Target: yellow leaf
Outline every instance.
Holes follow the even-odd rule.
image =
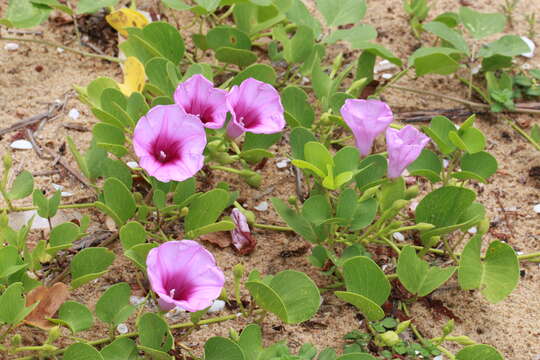
[[[123,8],[113,12],[106,16],[107,22],[123,36],[127,38],[128,34],[125,28],[133,27],[142,28],[148,24],[148,20],[144,15],[137,11],[133,9],[127,8]]]
[[[118,85],[120,89],[124,95],[129,96],[134,92],[142,92],[145,82],[145,75],[144,66],[137,58],[133,57],[128,57],[125,62],[123,66],[124,79],[124,83]]]

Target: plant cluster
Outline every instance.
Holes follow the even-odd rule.
[[[375,41],[375,28],[361,22],[367,9],[364,0],[316,0],[326,31],[301,0],[161,0],[172,11],[191,11],[197,31],[192,36],[194,48],[187,47],[177,28],[163,21],[150,22],[134,7],[114,10],[117,0],[79,1],[76,10],[56,0],[10,0],[3,25],[27,28],[42,23],[53,9],[75,16],[109,7],[108,21],[124,39],[119,46],[126,59],[97,56],[123,64],[124,83],[103,76],[75,90],[99,121],[93,128],[90,148],[82,150],[68,136],[67,145],[95,198],[89,203],[62,204],[60,191],[48,195],[36,188],[30,172],[19,172],[11,185],[12,157],[4,154],[0,192],[6,204],[0,215],[0,322],[3,326],[1,351],[8,356],[25,353],[21,359],[50,358],[101,360],[138,358],[171,359],[177,350],[186,358],[197,358],[188,346],[175,350],[173,329],[190,329],[243,317],[256,322],[227,337],[212,337],[204,344],[204,360],[318,359],[323,360],[363,360],[446,356],[456,360],[504,359],[495,348],[453,334],[453,321],[441,328],[441,336],[429,339],[419,333],[409,312],[410,304],[434,292],[454,277],[462,290],[477,290],[492,304],[504,300],[519,283],[519,261],[540,261],[540,253],[518,255],[506,242],[485,240],[490,222],[472,184],[489,181],[497,170],[497,160],[486,151],[486,137],[474,124],[474,114],[459,126],[441,115],[420,129],[395,122],[391,107],[377,97],[413,68],[418,76],[470,72],[460,79],[494,111],[525,111],[514,103],[521,97],[538,96],[539,70],[515,70],[512,59],[530,49],[521,38],[509,34],[487,44],[481,40],[505,29],[505,15],[479,13],[467,7],[440,15],[426,24],[429,8],[427,1],[405,1],[405,8],[417,37],[426,31],[437,36],[438,46],[418,48],[410,57],[407,64]],[[35,245],[27,241],[33,220],[17,231],[7,224],[10,212],[36,210],[39,217],[50,220],[61,208],[95,208],[114,220],[124,255],[151,284],[146,297],[139,304],[130,303],[130,284],[118,283],[103,291],[93,311],[80,302],[63,301],[38,323],[34,320],[42,302],[28,300],[37,293],[74,290],[105,274],[117,256],[103,245],[74,251],[73,244],[88,233],[90,217],[57,225]],[[234,249],[246,256],[257,248],[250,227],[296,233],[311,244],[310,263],[327,277],[329,285],[319,286],[303,272],[289,270],[267,275],[239,264],[227,275],[217,266],[213,255],[194,240],[205,234],[230,230]],[[296,353],[281,342],[264,348],[260,323],[269,312],[288,325],[310,320],[321,306],[321,292],[328,292],[355,307],[365,320],[365,331],[349,332],[343,355],[306,344]],[[200,180],[213,171],[228,172],[255,188],[263,181],[256,165],[275,156],[275,146],[286,132],[290,149],[289,156],[298,173],[300,191],[286,199],[272,198],[272,206],[287,225],[258,224],[254,213],[238,204],[239,191],[223,181],[208,191],[201,191]],[[402,68],[391,80],[378,86],[368,99],[358,99],[372,82],[377,57]],[[69,262],[70,285],[46,281],[42,266],[58,259]],[[23,323],[45,328],[49,336],[42,345],[25,346],[15,328]],[[325,66],[327,46],[343,40],[359,52],[357,58],[345,60],[341,53]],[[92,327],[96,319],[110,327],[110,334],[87,342],[76,335]],[[181,309],[191,313],[191,322],[171,323],[164,314]],[[211,314],[225,302],[238,306],[238,313],[215,317]],[[115,330],[130,318],[136,321],[137,331],[118,335]],[[373,248],[386,247],[390,258],[384,263],[374,261]],[[384,305],[389,301],[407,317],[397,320]],[[454,355],[443,344],[450,341],[464,346]],[[227,294],[223,287],[227,278],[234,282],[234,294]],[[400,286],[405,296],[390,300],[391,291]],[[536,127],[528,138],[537,146],[540,133]],[[373,145],[383,133],[386,139],[385,149]],[[17,201],[31,197],[32,206],[18,206]],[[72,340],[68,347],[59,346],[59,338]],[[411,332],[414,342],[399,335]],[[479,61],[481,75],[473,76]],[[249,302],[242,298],[242,291],[249,293]],[[350,137],[341,136],[343,129],[352,133]],[[155,304],[160,310],[148,311]]]

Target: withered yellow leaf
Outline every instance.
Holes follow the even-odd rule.
[[[134,92],[142,92],[145,82],[145,73],[144,66],[137,58],[133,57],[128,57],[123,65],[124,83],[118,85],[120,89],[124,95],[129,96]]]
[[[127,38],[128,34],[126,28],[133,27],[142,28],[148,24],[148,20],[144,15],[137,11],[133,9],[127,8],[123,8],[113,12],[106,16],[107,22],[123,36]]]

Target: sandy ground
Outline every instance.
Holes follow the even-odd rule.
[[[0,41],[0,130],[30,116],[42,113],[56,100],[68,101],[60,115],[44,123],[36,132],[36,141],[58,151],[67,135],[72,136],[81,150],[88,146],[92,133],[68,129],[63,125],[75,123],[89,131],[97,121],[88,109],[73,96],[73,84],[83,86],[100,75],[118,79],[121,73],[117,65],[76,55],[40,45],[21,43],[17,51],[4,51],[4,42]],[[487,135],[489,151],[498,159],[500,168],[489,184],[479,185],[479,199],[486,207],[493,224],[488,239],[504,238],[517,250],[526,253],[540,250],[540,217],[532,211],[532,206],[540,202],[540,183],[529,177],[529,168],[540,165],[539,153],[495,115],[480,115],[477,124]],[[477,342],[494,345],[510,360],[531,360],[540,355],[540,268],[536,263],[521,264],[524,273],[519,286],[505,301],[495,305],[490,304],[478,293],[458,290],[455,281],[435,292],[432,297],[443,301],[458,317],[455,334],[467,334]],[[271,316],[264,321],[265,340],[269,342],[284,340],[295,348],[306,342],[315,343],[320,350],[330,345],[337,349],[343,346],[342,335],[360,326],[354,309],[327,293],[321,308],[311,323],[296,326],[282,325],[279,320]],[[284,257],[283,251],[302,249],[305,244],[298,236],[256,230],[258,245],[254,255],[239,258],[230,248],[222,249],[209,245],[227,275],[235,264],[242,261],[248,270],[258,269],[269,275],[288,268],[307,272],[321,287],[327,281],[310,266],[306,256]],[[63,202],[72,202],[92,196],[88,190],[59,166],[52,166],[52,160],[41,159],[32,150],[14,151],[9,148],[10,142],[25,135],[18,131],[5,134],[0,141],[0,153],[11,152],[14,158],[14,166],[17,171],[27,169],[36,175],[36,185],[43,190],[53,191],[52,182],[75,194]],[[419,43],[411,34],[399,0],[368,0],[368,13],[364,21],[375,26],[379,32],[378,41],[405,59]],[[262,170],[263,184],[259,190],[249,189],[238,180],[213,173],[211,183],[227,179],[235,189],[241,189],[241,200],[251,208],[261,202],[275,196],[285,199],[294,192],[294,177],[289,169],[278,169],[273,158]],[[111,269],[101,280],[83,286],[72,294],[72,299],[83,302],[92,307],[106,286],[124,280],[136,287],[133,266],[119,255]],[[430,97],[389,90],[383,96],[395,112],[456,108],[457,104]],[[462,97],[466,97],[466,90],[455,77],[428,76],[417,80],[410,76],[400,81],[401,85]],[[421,331],[427,336],[438,336],[441,327],[448,319],[418,303],[411,308]],[[176,339],[198,349],[210,335],[227,335],[230,326],[240,330],[246,323],[240,320],[198,330],[186,340],[176,332]],[[522,17],[531,11],[540,14],[540,2],[533,0],[521,0],[516,12],[513,33],[525,35],[528,28]],[[43,26],[46,39],[61,42],[71,38],[70,27]],[[480,11],[496,11],[502,1],[479,0],[471,6]],[[438,1],[431,15],[458,9],[459,1]],[[24,342],[28,345],[44,338],[40,329],[24,329]],[[257,212],[258,223],[281,223],[271,208],[265,212]],[[99,325],[83,336],[94,339],[106,334],[105,329]],[[523,115],[515,118],[523,124],[539,123],[538,117]],[[70,109],[77,109],[81,115],[76,121],[66,116]],[[279,159],[285,155],[283,143],[275,147]],[[527,62],[535,67],[540,67],[539,55]],[[67,220],[81,213],[63,212]],[[67,151],[64,157],[76,168],[75,163]],[[120,246],[113,245],[116,255],[121,254]],[[42,232],[34,232],[32,238],[38,240]],[[0,10],[5,12],[5,0],[1,0]],[[96,221],[93,228],[106,227]],[[424,43],[432,40],[425,35]],[[27,200],[19,203],[29,205]],[[330,55],[337,49],[330,49]]]

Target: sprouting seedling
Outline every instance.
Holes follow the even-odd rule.
[[[501,10],[506,17],[507,17],[510,28],[513,28],[513,18],[514,12],[520,0],[505,0],[504,4],[500,6]]]
[[[531,13],[527,15],[525,15],[525,19],[528,25],[528,29],[527,34],[528,38],[532,40],[537,36],[535,28],[537,23],[536,15],[535,13]]]

